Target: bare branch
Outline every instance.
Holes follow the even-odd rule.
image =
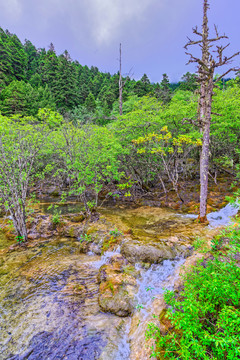
[[[182,124],[187,123],[189,123],[193,125],[198,127],[199,125],[197,119],[183,118],[182,123]]]
[[[192,29],[193,33],[197,35],[202,37],[202,33],[198,32],[198,28],[196,25],[196,27]]]
[[[201,44],[202,42],[202,40],[196,41],[190,40],[188,37],[189,42],[183,47],[187,50],[188,47],[194,45]]]
[[[223,35],[218,37],[206,40],[209,42],[207,43],[209,43],[221,40],[222,39],[227,39],[229,38],[225,35]]]
[[[216,113],[215,112],[211,112],[212,115],[220,116],[224,116],[222,114]]]
[[[215,83],[222,79],[223,78],[228,74],[233,71],[235,72],[240,70],[240,68],[231,68],[228,70],[223,74],[215,79],[214,82]]]
[[[216,24],[214,24],[214,26],[217,39],[219,36],[218,30]]]
[[[238,52],[229,57],[224,57],[224,59],[220,62],[219,60],[218,64],[217,62],[215,66],[216,68],[227,64],[231,63],[231,61],[232,59],[240,54],[240,52]]]

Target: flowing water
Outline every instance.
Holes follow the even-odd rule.
[[[111,314],[101,312],[98,302],[98,291],[99,287],[97,279],[99,268],[104,264],[115,254],[120,252],[120,247],[99,256],[92,253],[82,254],[80,243],[77,239],[60,238],[43,241],[36,246],[1,253],[0,264],[0,360],[10,359],[15,360],[53,360],[57,359],[80,360],[92,360],[96,359],[105,360],[128,360],[130,356],[130,346],[128,334],[130,330],[131,317],[121,318]],[[131,229],[133,239],[140,240],[146,244],[153,239],[159,241],[171,236],[185,235],[185,240],[194,235],[203,233],[203,228],[196,226],[193,219],[165,209],[143,207],[138,209],[102,209],[102,213],[108,221],[122,231]],[[136,263],[136,267],[141,275],[138,280],[138,292],[136,296],[136,310],[147,314],[151,301],[163,292],[163,285],[171,274],[183,263],[183,258],[172,260],[165,260],[161,265],[153,264],[147,269]],[[227,207],[220,212],[213,214],[209,217],[211,226],[219,225],[222,219],[234,213],[232,208]],[[0,241],[0,249],[6,247],[7,241],[3,235]],[[71,212],[78,211],[79,205],[71,207]],[[70,210],[63,209],[66,213]]]

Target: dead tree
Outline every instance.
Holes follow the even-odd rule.
[[[122,63],[121,54],[121,44],[120,42],[119,54],[120,52],[119,65],[119,114],[122,115],[122,110],[123,98],[122,100],[123,86],[124,86],[122,78],[122,65],[121,61]]]
[[[210,130],[212,110],[212,106],[213,90],[219,80],[220,80],[230,72],[240,70],[236,68],[230,68],[223,74],[214,79],[214,73],[217,68],[230,63],[232,59],[240,53],[240,51],[229,57],[223,55],[224,50],[229,46],[216,45],[215,50],[210,51],[215,43],[222,39],[228,39],[227,35],[219,35],[216,25],[215,26],[215,32],[216,36],[212,38],[209,36],[208,19],[208,13],[209,5],[208,0],[203,0],[203,15],[202,32],[199,32],[197,27],[193,28],[193,34],[197,35],[201,39],[195,41],[188,38],[188,42],[185,46],[186,51],[191,45],[200,45],[202,57],[198,58],[187,52],[185,53],[190,56],[189,63],[198,63],[198,80],[200,84],[200,93],[198,111],[198,119],[197,123],[203,136],[202,139],[202,144],[200,160],[200,209],[199,218],[200,222],[206,222],[207,220],[206,216],[207,208],[208,186],[209,160]]]
[[[122,53],[121,44],[120,42],[119,52],[120,56],[119,59],[119,114],[122,115],[123,96],[123,89],[125,85],[128,80],[133,74],[132,75],[132,70],[131,68],[124,81],[122,75]]]

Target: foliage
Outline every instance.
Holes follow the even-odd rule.
[[[114,237],[117,237],[123,234],[116,228],[115,229],[110,231],[109,234]]]
[[[167,175],[169,180],[172,184],[174,189],[181,200],[182,200],[179,194],[177,185],[179,177],[179,172],[183,167],[182,165],[188,156],[193,146],[201,146],[201,139],[199,138],[199,134],[195,133],[190,134],[178,135],[177,137],[173,137],[167,126],[165,126],[161,129],[159,134],[155,133],[151,133],[145,136],[132,141],[136,146],[141,145],[141,147],[137,149],[137,153],[141,155],[147,153],[155,155],[155,157],[153,160],[155,164],[155,168],[161,169],[161,166]],[[165,190],[162,178],[160,178],[164,189]],[[159,173],[159,177],[161,176]]]
[[[48,208],[48,210],[49,210],[53,209],[52,218],[52,222],[54,225],[58,225],[60,223],[60,219],[61,211],[58,210],[58,205],[54,204],[55,205],[51,204]]]
[[[239,139],[240,117],[240,89],[236,81],[228,82],[228,87],[224,91],[216,88],[215,93],[216,93],[213,104],[213,112],[216,113],[221,114],[221,116],[213,115],[212,133],[211,140],[211,151],[213,159],[219,159],[227,156],[230,160],[234,162],[238,162],[238,156],[236,152],[240,147]]]
[[[198,237],[194,240],[193,244],[194,250],[198,250],[198,252],[202,252],[203,253],[208,251],[207,242],[206,244],[206,239],[202,238],[198,238]]]
[[[162,335],[159,329],[154,324],[150,324],[146,337],[153,337],[156,342],[156,350],[152,355],[166,359],[194,359],[198,360],[203,359],[227,359],[231,360],[239,358],[240,354],[240,340],[239,336],[240,320],[240,268],[237,260],[240,252],[240,227],[236,226],[227,231],[223,232],[216,242],[218,249],[214,246],[213,258],[200,263],[195,267],[185,276],[184,289],[177,297],[174,292],[168,291],[165,294],[165,300],[170,307],[167,311],[167,318],[170,319],[174,330],[168,329],[166,336]]]
[[[87,197],[87,190],[91,189],[96,194],[96,206],[97,204],[98,194],[102,188],[104,182],[114,179],[119,179],[121,175],[118,169],[119,166],[118,155],[121,150],[121,146],[117,143],[115,137],[105,128],[100,128],[93,125],[85,128],[77,129],[72,125],[66,123],[57,131],[53,135],[53,145],[55,150],[59,155],[55,162],[55,171],[54,176],[65,176],[70,178],[70,192],[80,197],[84,203],[86,211],[90,213],[89,203]]]
[[[41,157],[41,152],[46,138],[47,130],[45,125],[33,125],[25,123],[24,120],[14,121],[0,115],[0,151],[1,155],[0,160],[0,200],[6,211],[9,211],[16,231],[17,235],[23,237],[24,241],[27,239],[26,222],[26,206],[27,192],[31,181],[37,177],[38,161]]]
[[[92,241],[92,239],[91,235],[85,234],[84,234],[80,237],[79,241],[82,242],[87,242],[88,243]]]

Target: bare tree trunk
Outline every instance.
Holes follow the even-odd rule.
[[[167,201],[167,197],[168,197],[167,191],[163,180],[160,174],[158,174],[158,177],[160,181],[164,191],[165,196],[165,200]]]
[[[122,96],[123,89],[122,74],[122,65],[121,61],[122,63],[121,56],[121,42],[120,45],[120,49],[119,47],[120,56],[119,60],[120,64],[118,65],[120,65],[119,70],[119,114],[122,115],[122,102],[123,104]]]
[[[18,240],[20,240],[24,242],[28,240],[26,224],[25,213],[25,208],[23,209],[19,206],[13,211],[11,208],[10,210],[9,208],[12,219],[14,227],[17,233]]]
[[[91,213],[90,208],[89,208],[85,192],[83,192],[81,196],[82,200],[84,204],[85,209],[88,217],[89,215],[90,217]]]
[[[203,111],[203,119],[200,118],[202,125],[203,136],[202,141],[202,146],[200,160],[200,207],[199,218],[200,222],[206,222],[207,220],[206,213],[207,215],[207,209],[208,187],[209,161],[210,143],[210,136],[211,114],[212,103],[213,89],[213,73],[208,84],[204,83],[205,91]]]
[[[217,46],[215,51],[217,54],[216,59],[211,52],[210,54],[210,49],[216,41],[228,38],[225,35],[219,36],[217,28],[215,25],[216,38],[209,38],[208,17],[207,12],[209,8],[208,0],[203,0],[203,13],[202,32],[199,32],[197,27],[193,28],[193,33],[201,38],[196,41],[189,40],[185,47],[185,49],[192,45],[200,45],[202,57],[198,58],[187,52],[186,54],[190,56],[189,64],[190,63],[194,62],[198,64],[198,80],[200,83],[200,94],[198,110],[198,125],[203,135],[200,159],[200,208],[199,219],[202,223],[207,221],[207,208],[208,186],[209,160],[210,133],[212,102],[214,83],[218,81],[225,76],[231,71],[237,71],[237,68],[231,68],[223,74],[213,81],[215,69],[231,62],[231,60],[240,53],[238,52],[229,57],[223,57],[223,51],[227,48],[229,44],[225,46]]]
[[[201,154],[200,161],[200,216],[200,222],[205,222],[206,220],[207,203],[208,191],[208,180],[209,158],[209,149],[210,127],[210,123],[207,123],[205,127],[203,133],[203,138]]]

